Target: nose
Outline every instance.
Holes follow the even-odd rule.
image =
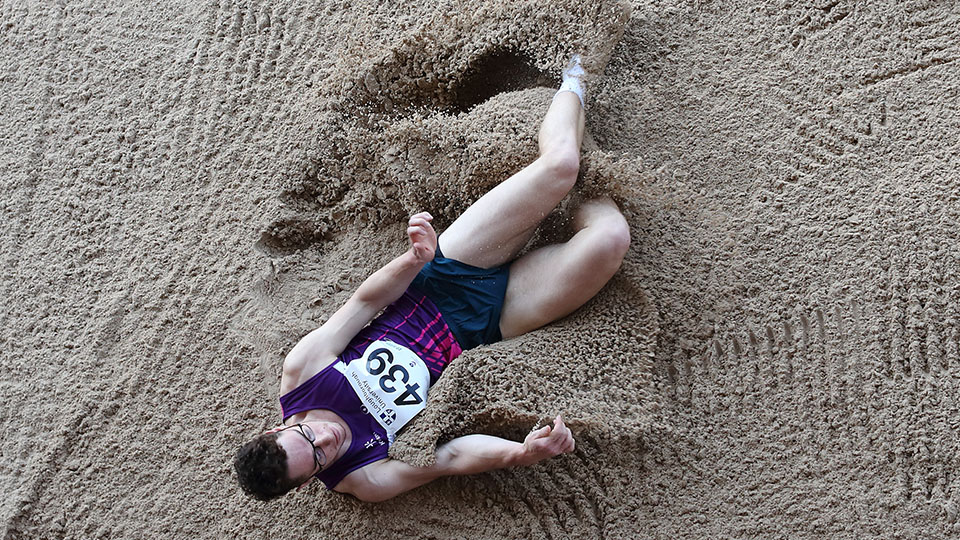
[[[337,437],[330,427],[326,427],[318,434],[317,439],[315,446],[324,446],[334,444],[336,443]]]

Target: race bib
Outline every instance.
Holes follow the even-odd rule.
[[[426,406],[426,397],[430,381],[428,369],[422,359],[405,347],[389,341],[375,341],[369,345],[362,356],[353,360],[349,364],[337,363],[334,367],[343,374],[367,410],[387,432],[389,443],[393,443],[396,433]]]

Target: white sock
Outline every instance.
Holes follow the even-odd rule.
[[[562,73],[562,83],[557,94],[567,91],[575,93],[581,102],[581,106],[585,108],[584,93],[584,88],[581,78],[586,73],[582,67],[580,55],[576,54],[571,59],[567,67]]]

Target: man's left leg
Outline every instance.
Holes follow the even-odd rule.
[[[504,339],[521,335],[570,314],[599,292],[619,268],[629,246],[630,238],[629,226],[613,200],[605,197],[584,202],[575,212],[574,219],[575,235],[568,242],[544,247],[525,254],[511,264],[508,284],[501,315],[500,329]]]
[[[541,125],[538,136],[540,155],[537,160],[492,189],[473,204],[440,235],[439,244],[444,256],[484,269],[498,266],[510,261],[524,248],[540,223],[567,194],[574,185],[579,171],[579,155],[585,121],[581,98],[575,91],[583,89],[579,79],[584,73],[575,59],[564,73],[564,84],[554,97]]]

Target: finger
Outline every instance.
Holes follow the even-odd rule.
[[[566,444],[567,440],[572,436],[567,428],[561,429],[554,428],[553,432],[551,433],[551,437],[555,442],[557,444],[562,445]]]
[[[571,430],[567,427],[561,424],[559,427],[555,427],[551,436],[552,438],[558,445],[563,446],[567,444],[573,437]]]
[[[420,212],[412,216],[412,218],[422,218],[428,221],[429,221],[433,219],[432,215],[427,212]]]
[[[548,437],[552,430],[551,426],[547,425],[540,428],[532,432],[535,438],[539,438]]]
[[[561,429],[565,427],[565,426],[563,422],[561,414],[558,414],[556,418],[554,423],[556,428]]]
[[[408,227],[408,229],[416,227],[421,230],[426,234],[429,231],[433,230],[429,223],[420,220],[415,223],[411,223]]]
[[[418,215],[410,218],[411,219],[407,222],[412,225],[416,224],[418,225],[429,226],[429,219],[427,219],[423,216]]]

